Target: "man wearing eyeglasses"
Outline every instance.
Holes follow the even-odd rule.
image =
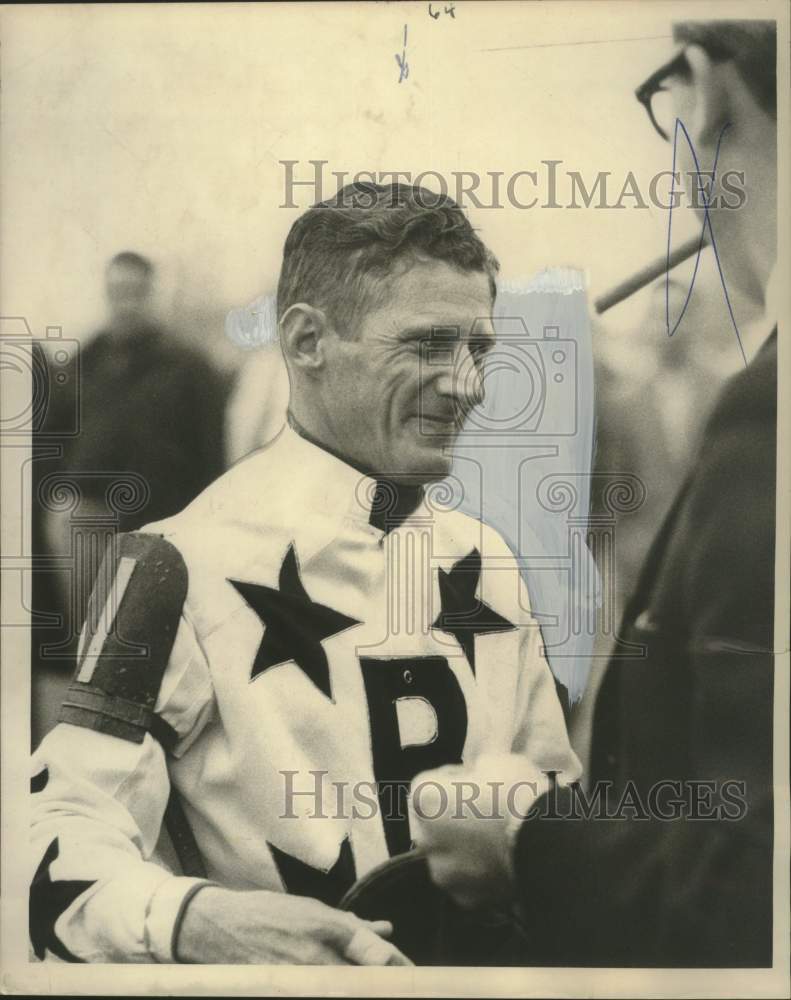
[[[604,790],[604,820],[597,804],[585,814],[572,788],[544,791],[537,781],[534,813],[523,822],[509,818],[422,821],[419,834],[434,880],[466,908],[515,900],[529,939],[525,962],[552,965],[759,967],[772,965],[772,731],[777,324],[770,293],[776,253],[776,38],[774,22],[705,22],[674,25],[675,54],[636,91],[658,133],[671,142],[677,134],[678,170],[743,170],[747,199],[741,209],[710,212],[712,233],[726,286],[737,286],[763,303],[766,322],[750,336],[739,331],[746,367],[726,385],[707,424],[699,454],[650,551],[619,634],[634,644],[634,656],[612,659],[597,699],[588,805],[597,786]],[[497,776],[456,768],[423,773],[415,782],[451,785],[467,779],[483,785]],[[715,204],[717,179],[703,201]]]

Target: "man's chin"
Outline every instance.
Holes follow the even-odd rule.
[[[424,485],[444,479],[449,475],[453,457],[438,447],[428,447],[424,446],[409,455],[409,460],[402,463],[402,470],[397,476],[399,482],[410,485]]]

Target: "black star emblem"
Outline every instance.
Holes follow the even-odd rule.
[[[332,699],[328,661],[321,642],[361,622],[311,600],[301,581],[294,546],[290,545],[284,558],[279,575],[279,589],[237,580],[229,580],[265,625],[264,635],[254,661],[251,674],[251,681],[271,667],[293,660],[328,698]]]
[[[475,596],[481,573],[481,558],[477,549],[473,548],[470,553],[453,565],[449,573],[439,568],[439,587],[442,610],[431,627],[453,635],[465,653],[473,673],[475,675],[475,635],[508,631],[517,627]]]
[[[308,864],[267,842],[285,889],[290,894],[315,898],[331,906],[336,906],[346,891],[355,882],[356,876],[355,867],[350,840],[346,837],[341,846],[338,858],[329,870],[318,869]]]
[[[35,955],[43,961],[47,949],[65,961],[72,962],[80,961],[60,942],[55,933],[55,924],[58,919],[79,896],[94,884],[94,881],[72,880],[52,880],[50,866],[59,856],[59,845],[56,837],[48,847],[31,883],[29,906],[29,934]]]

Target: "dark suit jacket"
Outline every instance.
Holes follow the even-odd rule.
[[[776,330],[750,365],[727,383],[706,426],[699,454],[649,554],[637,590],[626,611],[620,637],[634,644],[633,655],[611,659],[596,704],[590,782],[611,782],[608,810],[619,818],[574,818],[574,791],[561,790],[543,813],[523,823],[516,848],[517,879],[533,964],[750,967],[772,965],[772,734],[776,401]],[[698,800],[693,811],[702,816],[721,810],[717,818],[663,820],[641,811],[654,787],[654,813],[674,814],[670,802],[679,786],[656,786],[671,779],[685,782],[681,796]],[[617,809],[624,791],[633,806]]]

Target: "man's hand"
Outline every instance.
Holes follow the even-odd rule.
[[[512,858],[514,837],[524,817],[540,795],[548,789],[549,783],[545,775],[531,772],[524,758],[511,754],[482,756],[473,766],[449,766],[422,773],[413,780],[410,799],[416,843],[425,853],[433,881],[465,909],[508,904],[512,895]]]
[[[177,960],[190,963],[329,965],[333,964],[386,966],[412,964],[397,948],[385,939],[393,930],[387,921],[370,922],[328,906],[314,899],[269,891],[233,891],[212,886],[199,890],[186,907],[176,944]]]

